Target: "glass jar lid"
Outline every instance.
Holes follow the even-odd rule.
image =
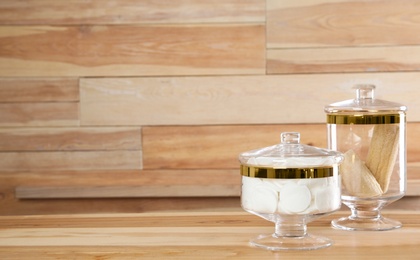
[[[356,90],[356,98],[335,103],[325,106],[325,112],[330,113],[338,113],[347,112],[352,113],[356,112],[377,113],[388,113],[406,111],[407,107],[401,104],[389,101],[381,100],[374,97],[375,87],[374,85],[363,84],[352,87]]]
[[[387,124],[398,123],[402,120],[405,120],[405,112],[408,108],[406,106],[399,103],[377,99],[374,97],[375,85],[361,85],[357,85],[352,88],[356,90],[356,97],[357,98],[334,103],[326,106],[324,110],[327,114],[327,123],[340,124]]]
[[[296,132],[283,132],[280,137],[282,143],[271,146],[244,152],[239,155],[239,161],[243,166],[265,168],[279,169],[296,168],[308,168],[331,167],[339,164],[343,159],[343,155],[339,152],[315,147],[303,144],[300,143],[300,133]]]

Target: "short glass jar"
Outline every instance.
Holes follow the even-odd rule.
[[[385,218],[381,214],[381,208],[403,197],[406,189],[406,106],[397,103],[376,99],[374,95],[375,85],[358,85],[354,87],[357,98],[331,104],[324,108],[327,115],[328,143],[328,148],[334,150],[342,152],[345,158],[340,169],[342,184],[342,202],[351,209],[351,216],[333,220],[332,225],[337,228],[348,230],[387,230],[401,227],[401,222]]]
[[[251,245],[270,250],[295,249],[315,249],[330,246],[333,242],[327,238],[307,234],[307,223],[315,219],[341,209],[340,190],[339,165],[343,158],[342,153],[300,144],[300,134],[296,132],[286,132],[281,134],[281,143],[272,146],[241,153],[239,159],[241,164],[242,184],[241,203],[244,210],[275,223],[275,232],[271,234],[261,235],[250,241]]]

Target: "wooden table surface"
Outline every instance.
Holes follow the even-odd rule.
[[[333,246],[322,249],[306,251],[279,251],[273,252],[251,247],[248,243],[249,239],[261,233],[273,233],[274,224],[245,212],[185,212],[123,214],[61,215],[26,216],[0,216],[0,259],[324,259],[420,259],[420,211],[385,211],[385,216],[403,221],[403,227],[397,230],[374,232],[336,230],[330,227],[330,221],[334,218],[348,215],[347,211],[340,211],[310,223],[308,227],[309,233],[326,236],[334,240]]]

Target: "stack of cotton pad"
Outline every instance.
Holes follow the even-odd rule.
[[[242,203],[242,207],[247,210],[255,212],[268,214],[272,213],[289,214],[313,214],[330,212],[338,209],[341,205],[340,196],[340,187],[339,178],[334,177],[299,179],[283,179],[261,178],[255,178],[244,176],[242,178],[242,193],[241,197]],[[266,168],[268,161],[255,158],[251,158],[248,162],[254,164],[263,162]],[[302,160],[294,161],[295,166],[304,162]],[[278,161],[274,164],[278,167],[285,167]],[[312,162],[317,165],[324,163],[322,161],[314,162]],[[288,166],[292,166],[290,160],[287,162]],[[308,163],[306,159],[304,163]]]
[[[333,211],[340,207],[340,190],[337,178],[331,177],[307,179],[276,179],[254,178],[242,176],[242,193],[241,198],[243,208],[254,212],[261,213],[301,214],[310,214],[323,213]]]

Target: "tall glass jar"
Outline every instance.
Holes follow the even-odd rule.
[[[351,216],[333,220],[332,225],[337,228],[348,230],[386,230],[398,228],[402,225],[399,221],[386,218],[381,215],[381,209],[387,205],[403,197],[406,191],[406,106],[397,103],[376,99],[374,95],[375,85],[358,85],[354,87],[357,98],[331,104],[324,108],[327,115],[328,143],[328,148],[344,153],[344,159],[340,169],[342,188],[342,202],[351,209]]]

